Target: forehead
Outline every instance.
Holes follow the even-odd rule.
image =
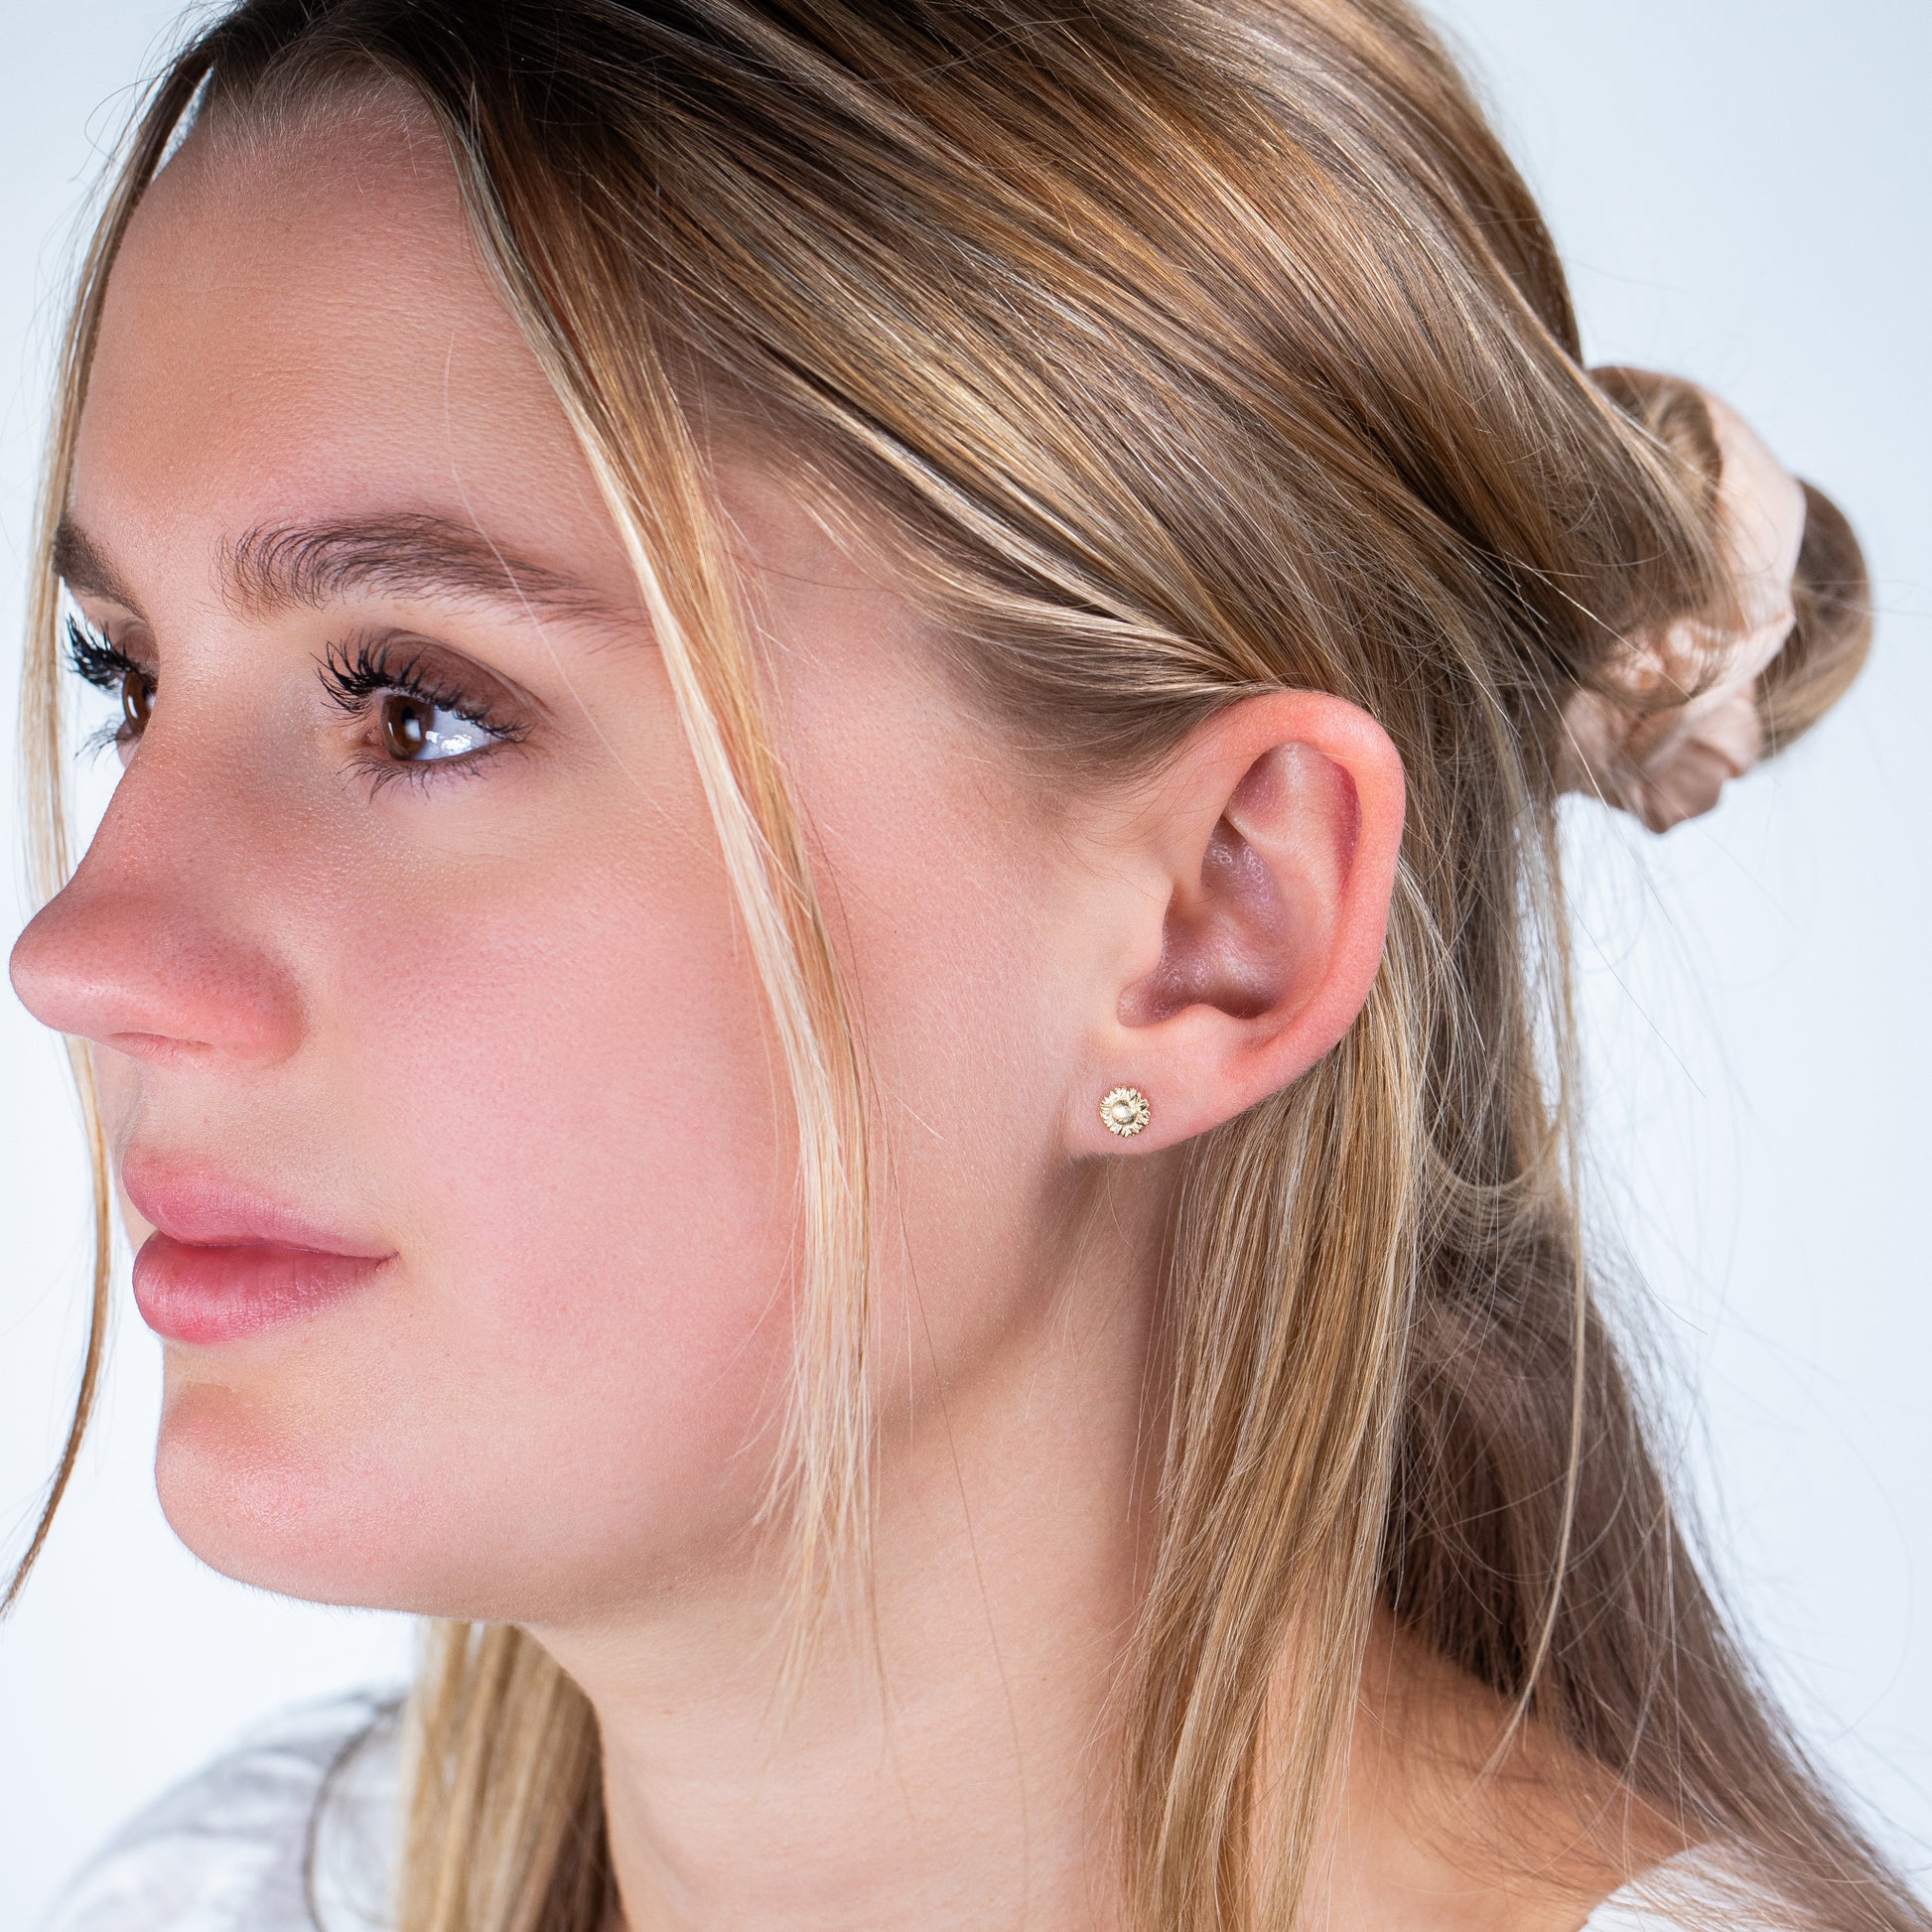
[[[163,171],[138,207],[111,273],[81,426],[72,498],[77,516],[118,547],[170,547],[192,534],[232,533],[266,523],[387,512],[465,517],[493,530],[507,518],[527,541],[568,540],[576,552],[605,521],[587,467],[547,381],[495,292],[463,212],[454,170],[438,132],[422,112],[382,98],[358,111],[340,109],[268,136],[198,128]],[[622,569],[612,535],[609,561]]]

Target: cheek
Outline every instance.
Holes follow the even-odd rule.
[[[875,742],[852,750],[825,729],[833,754],[802,758],[821,867],[836,881],[837,917],[865,1025],[879,1129],[890,1147],[891,1211],[882,1212],[875,1302],[882,1330],[881,1418],[925,1414],[937,1385],[956,1412],[977,1379],[1032,1347],[1052,1304],[1038,1289],[1060,1203],[1059,1126],[1067,1069],[1083,1012],[1075,952],[1060,942],[1059,890],[1039,858],[1046,836],[1019,781],[1003,774],[970,718],[918,691],[902,716],[884,714],[891,755]],[[882,671],[866,691],[844,691],[828,676],[814,698],[856,717],[880,716],[894,680]]]
[[[759,1505],[767,1462],[756,1452],[786,1363],[790,1155],[757,995],[715,867],[663,838],[494,859],[466,882],[462,866],[394,876],[341,929],[315,1050],[326,1073],[325,1128],[402,1259],[377,1289],[332,1311],[229,1400],[200,1367],[187,1368],[171,1406],[162,1488],[185,1535],[201,1470],[216,1517],[199,1533],[235,1547],[223,1566],[298,1592],[456,1614],[539,1619],[576,1614],[721,1556]]]

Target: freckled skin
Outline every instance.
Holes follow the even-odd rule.
[[[398,1250],[377,1288],[300,1327],[213,1353],[171,1348],[158,1477],[171,1520],[200,1554],[249,1581],[303,1594],[468,1614],[556,1619],[718,1560],[755,1509],[765,1472],[760,1434],[788,1361],[789,1139],[776,1062],[667,681],[641,618],[621,636],[501,613],[378,600],[257,621],[223,603],[212,567],[219,546],[261,523],[390,511],[447,515],[634,607],[623,555],[560,410],[466,240],[448,168],[422,137],[390,129],[377,149],[328,165],[301,147],[237,162],[198,139],[149,195],[115,272],[81,439],[72,510],[140,601],[136,634],[161,673],[155,713],[75,885],[28,940],[29,960],[84,954],[97,978],[137,977],[149,1035],[207,1042],[192,1063],[161,1049],[100,1052],[112,1142],[289,1192],[326,1224]],[[840,910],[865,962],[899,1108],[923,1121],[955,1177],[1007,1193],[975,1204],[976,1293],[1019,1281],[1026,1240],[1014,1203],[1038,1186],[1053,1122],[1039,1095],[982,1089],[983,1064],[1040,1065],[1048,1001],[994,1003],[988,981],[1040,974],[1009,859],[1035,824],[978,725],[943,698],[908,605],[866,579],[779,491],[745,472],[732,506],[770,582],[771,615],[792,737],[823,835],[849,865]],[[403,622],[510,679],[542,707],[524,743],[425,785],[370,786],[347,769],[315,661],[348,624]],[[912,1229],[942,1311],[961,1238],[954,1201]],[[89,610],[125,634],[132,613]]]
[[[215,1568],[273,1590],[529,1627],[584,1687],[600,1719],[614,1865],[631,1919],[690,1928],[1113,1926],[1110,1675],[1131,1617],[1162,1420],[1152,1339],[1157,1261],[1182,1144],[1293,1079],[1340,1037],[1374,978],[1403,815],[1400,762],[1377,726],[1320,692],[1252,698],[1200,728],[1159,783],[1110,801],[1042,795],[943,677],[925,620],[863,541],[829,539],[768,458],[713,453],[764,641],[766,695],[863,1027],[879,1139],[877,1559],[867,1616],[834,1631],[784,1726],[774,1727],[781,1546],[754,1534],[790,1358],[795,1158],[782,1077],[693,763],[618,539],[556,401],[482,271],[436,137],[393,106],[242,151],[198,132],[146,198],[113,272],[69,506],[127,594],[81,600],[89,621],[158,679],[151,714],[82,866],[15,948],[14,984],[47,1024],[93,1039],[110,1145],[159,1172],[214,1172],[390,1260],[360,1293],[237,1342],[168,1348],[157,1483],[177,1532]],[[1378,1686],[1338,1831],[1331,1928],[1574,1928],[1602,1868],[1528,1895],[1438,1850],[1437,1751],[1402,1747],[1466,1720],[1486,1753],[1490,1715],[1408,1664]],[[372,596],[268,617],[222,595],[223,553],[259,525],[371,515],[445,517],[631,614],[594,626],[493,605]],[[388,784],[317,674],[333,645],[372,624],[418,635],[517,695],[521,742]],[[1153,1097],[1148,1132],[1116,1142],[1098,1097],[1125,1081]],[[1527,1846],[1536,1800],[1516,1787],[1475,1835]],[[1552,1871],[1577,1835],[1564,1815],[1539,1825]]]

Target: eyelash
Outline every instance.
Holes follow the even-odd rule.
[[[359,638],[329,646],[318,673],[325,690],[337,706],[350,717],[368,717],[374,700],[393,693],[449,713],[482,731],[491,743],[473,753],[450,759],[411,761],[367,754],[357,759],[375,789],[399,777],[426,785],[453,765],[472,772],[490,749],[522,739],[521,725],[492,715],[488,704],[456,689],[426,666],[420,648],[400,654],[392,640]],[[69,666],[82,681],[111,696],[120,696],[127,678],[139,679],[153,696],[153,675],[101,634],[70,616],[66,625]],[[82,749],[93,753],[119,741],[129,728],[110,723],[90,734]]]
[[[152,687],[151,675],[111,642],[71,616],[66,621],[67,651],[69,668],[86,683],[111,696],[120,697],[126,679],[131,676]],[[126,725],[109,723],[90,733],[80,749],[94,754],[119,741]]]
[[[524,734],[521,725],[492,715],[488,704],[459,690],[425,665],[423,652],[388,639],[360,638],[329,646],[318,674],[331,700],[351,718],[369,715],[372,701],[393,693],[450,713],[485,734],[490,743],[473,753],[445,759],[403,760],[367,753],[358,759],[374,790],[401,778],[424,786],[446,775],[474,775],[491,749],[520,741]]]
[[[139,671],[127,656],[101,636],[69,616],[66,624],[69,667],[87,682],[104,691],[113,691],[125,675]]]

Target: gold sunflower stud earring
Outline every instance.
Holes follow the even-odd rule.
[[[1130,1138],[1143,1132],[1151,1121],[1151,1105],[1147,1096],[1132,1086],[1120,1086],[1109,1090],[1100,1103],[1100,1119],[1110,1132],[1118,1137]]]

